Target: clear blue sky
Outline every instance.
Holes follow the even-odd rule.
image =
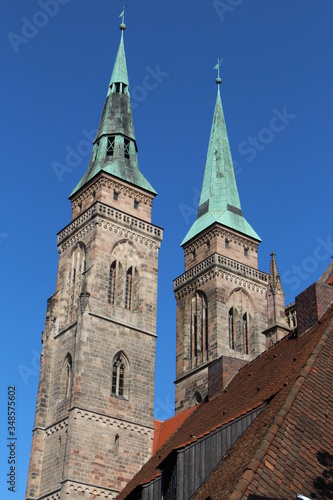
[[[263,240],[259,250],[259,268],[268,272],[271,251],[275,251],[287,303],[322,274],[333,254],[332,201],[332,45],[333,0],[222,0],[218,2],[203,0],[143,0],[130,3],[126,13],[125,49],[132,93],[134,122],[139,150],[140,169],[158,192],[153,208],[153,222],[165,228],[159,263],[158,330],[156,369],[156,418],[166,418],[173,415],[176,305],[171,281],[184,271],[183,252],[179,245],[195,218],[217,91],[213,67],[222,56],[222,98],[243,212],[246,218]],[[55,290],[58,257],[55,234],[70,221],[71,207],[67,198],[87,168],[89,157],[85,134],[98,126],[120,37],[118,16],[122,8],[122,1],[53,0],[45,13],[46,0],[1,0],[1,153],[2,161],[0,241],[2,358],[1,363],[1,393],[0,498],[20,498],[24,496],[30,449],[38,381],[41,330],[43,330],[47,299]],[[7,388],[15,384],[17,393],[17,493],[9,494],[6,487],[8,449],[6,445]],[[71,170],[57,176],[54,169],[55,162],[65,165]],[[68,151],[76,154],[71,163],[65,162]]]

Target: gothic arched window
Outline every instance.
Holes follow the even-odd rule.
[[[231,349],[235,349],[235,319],[234,308],[231,308],[229,311],[229,348]]]
[[[128,395],[128,363],[126,358],[123,353],[119,353],[115,356],[112,368],[112,383],[111,394],[115,396],[126,398]]]
[[[81,291],[82,274],[83,274],[86,268],[86,252],[85,245],[80,241],[75,248],[72,254],[72,265],[69,282],[69,288],[68,292],[69,296],[69,306],[68,310],[69,314],[73,319],[79,305],[79,299]]]
[[[208,331],[207,308],[207,300],[205,294],[199,290],[192,299],[191,306],[191,350],[192,366],[195,366],[208,359]]]
[[[108,302],[113,305],[114,305],[115,301],[116,285],[116,270],[117,264],[115,260],[111,265],[110,267],[109,276],[108,297]]]
[[[134,269],[135,268],[131,267],[127,270],[126,274],[125,291],[125,309],[132,310],[133,287]]]
[[[245,313],[243,316],[242,320],[243,340],[243,344],[244,354],[249,354],[249,317],[248,313]]]
[[[72,379],[72,358],[70,354],[68,353],[64,361],[62,369],[61,378],[61,385],[60,383],[61,391],[61,399],[64,399],[69,398],[71,389]]]

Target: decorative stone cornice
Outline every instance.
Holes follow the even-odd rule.
[[[258,249],[259,243],[232,231],[225,228],[219,225],[215,225],[200,237],[196,239],[189,245],[184,248],[185,256],[189,255],[199,248],[205,245],[215,237],[219,237],[247,248],[257,253],[258,253]]]
[[[46,496],[40,497],[40,500],[60,500],[61,496],[61,492],[60,489],[56,491],[48,494]]]
[[[97,226],[102,226],[126,238],[146,245],[152,248],[159,249],[163,234],[163,230],[160,228],[135,217],[130,216],[123,212],[110,207],[100,202],[97,202],[88,209],[73,221],[60,232],[58,234],[58,251],[61,253],[68,248],[73,246],[77,241],[81,240],[93,229]]]
[[[92,495],[96,498],[111,499],[115,499],[119,491],[112,489],[107,488],[103,488],[96,486],[88,484],[81,483],[71,480],[67,479],[62,482],[65,493],[70,499],[72,493],[84,495],[85,498],[87,494],[88,496]]]
[[[45,433],[47,437],[48,436],[63,429],[67,428],[68,424],[68,418],[65,419],[67,420],[62,420],[62,421],[55,424],[47,428]]]
[[[269,275],[254,268],[245,265],[219,254],[215,253],[186,272],[174,280],[174,290],[177,299],[189,293],[191,293],[202,286],[210,280],[218,276],[235,284],[262,294],[267,292],[268,281]]]
[[[128,197],[135,199],[139,202],[151,207],[153,202],[154,195],[146,193],[138,188],[135,188],[110,178],[102,173],[92,184],[72,199],[72,207],[73,211],[74,211],[89,198],[93,199],[95,192],[101,188],[106,188],[111,192],[115,191]]]
[[[33,429],[33,432],[37,431],[41,431],[45,432],[47,436],[48,436],[68,426],[68,417],[67,417],[47,427],[37,426]]]
[[[114,428],[115,429],[121,429],[128,430],[132,432],[136,432],[140,434],[145,435],[153,440],[154,431],[155,430],[147,426],[140,425],[132,422],[109,416],[95,412],[79,408],[73,408],[72,411],[74,412],[73,417],[75,419],[85,419],[104,424]]]

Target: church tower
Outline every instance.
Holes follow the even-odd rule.
[[[58,235],[59,264],[55,294],[48,300],[45,326],[42,336],[41,366],[26,495],[26,499],[53,499],[114,498],[152,454],[153,430],[158,254],[162,238],[162,230],[151,223],[151,208],[156,192],[139,170],[123,38],[126,27],[122,18],[121,39],[108,90],[106,100],[87,171],[70,196],[72,207],[72,220]]]
[[[185,273],[173,281],[177,307],[176,370],[176,413],[192,406],[203,399],[209,393],[210,368],[219,360],[218,367],[219,384],[224,388],[239,368],[265,350],[269,345],[272,335],[277,339],[275,320],[278,315],[281,325],[287,326],[284,316],[284,297],[280,281],[258,270],[258,247],[261,239],[243,216],[234,171],[220,95],[221,78],[217,77],[218,90],[198,210],[197,218],[182,242],[185,256]],[[271,321],[268,321],[268,284],[274,282],[270,303]],[[288,331],[281,326],[279,333]],[[275,260],[271,272],[275,272]]]

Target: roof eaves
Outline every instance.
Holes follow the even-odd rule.
[[[262,406],[263,408],[268,401],[261,401],[253,407],[248,408],[240,413],[235,415],[224,421],[218,424],[197,436],[193,436],[193,438],[184,443],[181,444],[174,448],[174,450],[178,450],[182,449],[187,446],[192,444],[205,437],[224,426],[226,426],[231,423],[247,414],[260,408]]]

